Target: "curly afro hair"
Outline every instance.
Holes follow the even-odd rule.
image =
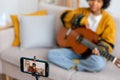
[[[110,1],[112,0],[103,0],[103,4],[102,8],[104,9],[108,8],[109,4],[110,6]],[[86,0],[88,1],[90,0]]]

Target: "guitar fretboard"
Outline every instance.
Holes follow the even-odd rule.
[[[113,62],[115,58],[115,57],[108,53],[99,48],[98,46],[85,38],[81,36],[79,36],[77,40],[79,42],[83,44],[88,47],[88,48],[92,50],[92,49],[97,48],[99,51],[101,56],[105,57],[106,58],[110,61]]]

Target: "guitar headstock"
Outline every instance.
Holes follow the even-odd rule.
[[[116,58],[115,62],[114,63],[119,69],[120,67],[120,58]]]

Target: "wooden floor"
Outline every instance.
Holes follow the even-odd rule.
[[[0,74],[0,80],[18,80],[16,79],[11,77],[4,74]]]
[[[0,80],[19,80],[17,79],[16,79],[4,74],[0,74]],[[46,77],[41,77],[40,80],[54,80]]]

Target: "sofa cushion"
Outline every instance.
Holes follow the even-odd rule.
[[[8,29],[0,31],[0,52],[6,49],[7,48],[11,47],[12,43],[14,39],[14,32],[13,28],[9,28],[11,29]]]
[[[115,56],[120,57],[120,49],[119,51],[120,47],[120,44],[119,46],[120,42],[120,16],[113,15],[113,17],[115,21],[116,26],[116,30],[115,43],[115,47],[113,53]]]
[[[15,37],[12,45],[15,46],[20,46],[20,37],[19,28],[19,24],[18,15],[11,15],[11,17],[14,29],[15,33]],[[46,15],[47,14],[47,10],[44,10],[40,11],[28,14],[25,14],[23,15],[30,16],[42,15]]]
[[[55,43],[54,44],[55,40],[54,36],[55,32],[54,34],[55,25],[54,27],[55,23],[55,16],[53,15],[48,15],[44,16],[21,16],[19,17],[20,25],[20,36],[21,48],[42,48],[40,47],[44,48],[42,47],[46,48],[50,47],[54,47]]]
[[[5,61],[14,65],[19,66],[20,66],[20,58],[23,57],[33,58],[35,55],[37,59],[40,59],[47,60],[47,51],[50,49],[43,48],[45,49],[40,48],[42,49],[35,48],[37,49],[30,49],[24,50],[26,49],[23,50],[18,47],[13,47],[9,48],[1,52],[1,54],[0,58]]]
[[[85,79],[94,80],[120,80],[119,73],[120,75],[120,72],[118,68],[113,64],[109,62],[108,62],[106,66],[103,71],[99,72],[90,73],[88,72],[77,72],[72,76],[71,80],[87,80]]]
[[[72,80],[71,77],[72,76],[77,72],[74,70],[66,70],[55,65],[51,63],[48,65],[50,65],[49,69],[50,67],[49,71],[50,69],[50,74],[49,78],[53,79],[54,80]],[[74,78],[73,80],[75,80]],[[80,80],[80,79],[79,78],[79,80]]]
[[[9,48],[5,50],[2,52],[0,57],[2,60],[2,61],[7,63],[8,64],[13,64],[11,65],[18,67],[16,68],[20,68],[20,58],[23,57],[33,58],[35,55],[37,59],[46,60],[47,60],[47,51],[51,49],[43,49],[45,48],[41,49],[43,48],[39,49],[31,49],[27,50],[29,49],[25,50],[22,50],[18,47],[12,47],[10,48]],[[71,76],[72,75],[77,71],[71,70],[67,71],[67,70],[61,68],[53,64],[49,63],[49,78],[53,78],[52,79],[54,78],[54,80],[70,80]]]
[[[63,12],[63,11],[72,9],[74,8],[70,8],[61,6],[52,5],[41,3],[38,5],[40,6],[40,10],[44,10],[44,9],[48,10],[48,14],[52,14],[56,15],[56,19],[55,24],[56,22],[55,26],[56,32],[57,34],[59,30],[63,25],[61,21],[60,17]]]

